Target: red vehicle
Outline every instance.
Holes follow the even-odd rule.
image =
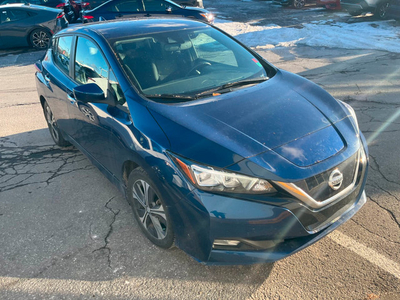
[[[70,6],[70,10],[69,14],[67,18],[70,23],[75,22],[76,22],[79,17],[80,17],[80,13],[81,11],[89,6],[89,3],[81,0],[65,0],[55,7],[59,8],[64,9],[65,6]]]
[[[326,8],[327,9],[336,10],[340,10],[341,8],[340,4],[340,0],[317,0],[316,3],[317,6],[322,6]]]

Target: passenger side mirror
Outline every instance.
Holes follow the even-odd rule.
[[[97,84],[93,83],[90,83],[78,86],[73,89],[73,93],[76,100],[81,101],[85,103],[91,102],[92,103],[101,103],[108,104],[114,106],[116,105],[115,100],[112,96],[111,99],[109,99],[105,97],[104,92]]]

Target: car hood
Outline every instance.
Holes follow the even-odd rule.
[[[299,76],[283,71],[278,71],[276,75],[268,81],[214,97],[190,102],[169,105],[152,102],[147,105],[150,111],[170,141],[171,151],[183,156],[202,163],[220,167],[226,167],[246,158],[271,150],[295,164],[306,166],[325,159],[333,155],[342,149],[345,144],[338,129],[333,125],[347,116],[342,106],[325,91],[313,83]],[[306,149],[301,155],[307,156],[308,160],[303,160],[294,154],[292,149],[298,147]],[[330,150],[326,151],[321,139],[326,136],[332,140]],[[314,159],[309,157],[315,150],[319,153]]]

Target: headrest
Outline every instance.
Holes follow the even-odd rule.
[[[191,41],[186,41],[182,43],[171,43],[165,44],[164,49],[166,51],[173,52],[175,51],[186,50],[192,47],[193,46]]]

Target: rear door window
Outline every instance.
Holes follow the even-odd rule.
[[[10,21],[8,20],[7,22],[8,15],[8,11],[6,10],[0,10],[0,23],[5,23]]]
[[[143,0],[145,11],[166,11],[167,7],[168,7],[172,6],[171,5],[162,0]],[[168,4],[168,6],[166,5]]]
[[[13,9],[9,9],[11,10],[5,10],[1,11],[1,23],[5,23],[10,22],[22,20],[27,18],[30,16],[28,12],[23,10]]]
[[[70,66],[70,58],[72,45],[73,37],[71,36],[63,36],[58,38],[58,39],[54,44],[54,49],[53,47],[54,55],[54,60],[56,65],[63,71],[67,74],[69,74]]]
[[[141,1],[139,0],[131,0],[129,1],[119,1],[112,5],[109,9],[110,11],[115,12],[125,13],[130,12],[138,12],[143,11],[143,6]]]

